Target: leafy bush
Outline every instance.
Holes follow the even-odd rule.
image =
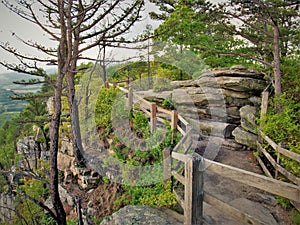
[[[172,92],[171,95],[167,98],[162,101],[162,107],[163,107],[169,110],[174,110],[175,108],[175,104],[172,99]]]
[[[292,211],[291,215],[293,224],[298,225],[300,225],[300,213],[298,211],[294,210],[295,211]]]
[[[131,120],[133,124],[133,129],[135,133],[138,137],[142,137],[144,138],[148,137],[150,133],[150,129],[148,123],[148,119],[144,113],[139,111],[134,111],[132,114]]]
[[[290,56],[288,57],[283,58],[283,61],[281,65],[281,68],[283,72],[283,77],[284,79],[282,80],[283,90],[285,90],[289,96],[294,98],[295,99],[300,99],[300,85],[299,87],[300,79],[300,75],[299,77],[300,70],[299,55],[297,59],[297,57]]]
[[[132,198],[132,200],[131,204],[136,205],[147,205],[153,207],[168,207],[170,208],[176,205],[177,201],[176,196],[172,193],[170,188],[171,182],[170,182],[166,185],[162,182],[161,182],[154,185],[143,187],[145,186],[126,187]]]
[[[109,87],[111,88],[103,88],[100,90],[96,104],[95,115],[95,121],[97,126],[104,129],[106,135],[110,133],[112,127],[112,123],[111,114],[113,105],[120,93],[120,90],[113,87]]]
[[[153,84],[153,91],[157,92],[162,91],[172,90],[174,87],[170,84],[170,80],[166,79],[167,78],[157,77],[152,78],[154,79]]]
[[[273,98],[271,101],[267,116],[262,119],[263,125],[262,131],[267,134],[272,140],[293,152],[300,154],[300,104],[285,94],[277,98]],[[281,156],[281,164],[288,170],[300,178],[300,163],[289,158]]]

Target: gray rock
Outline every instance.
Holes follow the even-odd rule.
[[[233,130],[232,134],[235,138],[235,140],[236,142],[254,149],[257,147],[256,143],[257,137],[256,135],[246,131],[240,127],[238,127]]]
[[[15,196],[9,194],[1,193],[0,198],[0,223],[11,224],[13,223],[13,219],[15,218],[15,211],[14,211],[10,209],[14,209],[15,205]]]
[[[251,132],[252,133],[257,134],[257,129],[256,131],[257,126],[256,122],[257,114],[257,108],[253,106],[247,105],[243,107],[240,110],[241,123],[241,127],[247,131]]]
[[[40,143],[35,140],[33,136],[29,136],[19,140],[18,141],[16,145],[17,151],[18,154],[22,155],[23,159],[24,159],[21,166],[25,168],[26,168],[30,167],[31,169],[36,167],[37,163],[37,161],[40,157],[41,153],[41,148]]]
[[[64,154],[60,152],[58,152],[57,160],[58,168],[61,171],[65,171],[65,170],[70,168],[73,163],[75,162],[75,157],[72,157],[67,154]]]
[[[249,92],[251,93],[262,92],[265,88],[267,84],[265,80],[261,80],[245,77],[218,77],[217,80],[220,87],[231,90],[239,92]]]
[[[277,221],[276,221],[272,215],[269,210],[268,210],[264,207],[256,203],[251,201],[244,198],[238,198],[240,199],[236,199],[230,202],[230,204],[239,210],[250,215],[254,218],[262,222],[262,224],[273,225],[278,225]]]
[[[261,202],[268,205],[275,206],[277,203],[275,196],[270,194],[260,193],[251,193],[249,196],[250,199],[260,203]]]
[[[61,141],[61,148],[59,150],[61,153],[66,154],[70,156],[74,156],[73,144],[72,143],[69,139],[70,138],[62,138]]]
[[[66,204],[70,206],[70,207],[74,207],[75,206],[74,201],[72,197],[67,191],[68,190],[64,189],[60,184],[59,187],[58,185],[59,189],[60,198],[63,204]],[[48,208],[53,209],[53,207],[54,207],[50,197],[45,201],[44,205],[45,204]]]
[[[124,208],[120,209],[120,210],[104,220],[101,224],[102,225],[137,225],[182,225],[182,222],[181,222],[170,216],[162,210],[149,207],[145,206],[125,206]]]

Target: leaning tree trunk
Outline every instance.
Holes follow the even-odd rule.
[[[50,191],[50,195],[54,208],[56,216],[56,222],[61,225],[66,225],[66,214],[60,199],[58,186],[59,180],[57,162],[58,149],[59,135],[59,130],[61,115],[61,104],[62,86],[62,82],[63,76],[61,71],[59,71],[54,95],[54,112],[52,118],[50,130]]]
[[[71,72],[66,74],[67,83],[68,89],[68,102],[69,106],[71,123],[72,135],[72,141],[74,154],[76,162],[76,164],[80,167],[85,167],[85,160],[83,154],[83,150],[81,134],[80,129],[79,117],[77,99],[76,101],[75,94],[74,73]]]
[[[275,95],[278,96],[282,93],[281,82],[280,62],[280,46],[279,39],[280,39],[279,35],[279,31],[278,27],[274,21],[273,30],[274,28],[274,36],[273,40],[274,44],[274,60],[273,64],[275,87]]]
[[[77,66],[77,59],[79,54],[80,36],[80,26],[78,26],[74,29],[72,29],[71,12],[71,8],[67,12],[67,19],[66,23],[68,28],[66,32],[67,39],[66,40],[67,42],[65,47],[70,55],[67,61],[69,65],[69,69],[66,73],[68,103],[70,112],[71,125],[72,133],[72,138],[73,150],[76,162],[79,167],[85,167],[85,160],[83,154],[83,148],[81,135],[80,128],[79,118],[78,105],[75,94],[75,78]],[[79,21],[84,18],[78,18]],[[80,3],[78,7],[81,7]]]

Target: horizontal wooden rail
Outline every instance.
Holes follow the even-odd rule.
[[[259,220],[253,216],[246,213],[242,212],[236,208],[220,200],[205,192],[204,195],[204,202],[212,206],[216,209],[224,213],[238,221],[244,224],[263,225],[265,225],[265,223]]]
[[[168,115],[172,115],[172,111],[165,109],[161,107],[157,107],[157,111],[161,112]]]
[[[186,135],[186,133],[178,124],[176,127],[179,132],[183,135]]]
[[[273,178],[272,174],[270,172],[262,160],[258,155],[255,155],[255,157],[258,162],[262,168],[263,172],[269,177]]]
[[[185,134],[177,144],[174,148],[173,151],[173,152],[177,152],[181,147],[183,144],[187,139],[192,132],[192,129],[191,129],[186,132],[188,133],[185,133]]]
[[[185,184],[185,180],[184,176],[181,175],[175,171],[172,171],[171,173],[174,177],[174,178],[180,182],[184,185],[187,185]]]
[[[239,169],[234,167],[209,160],[205,159],[205,165],[207,170],[211,171],[220,175],[250,186],[284,197],[297,202],[300,202],[300,186],[284,182],[277,180],[264,176],[247,171]]]
[[[185,155],[180,153],[174,152],[173,151],[171,155],[172,157],[173,158],[180,161],[185,163],[186,161],[190,159],[190,155]]]
[[[276,170],[277,170],[287,178],[291,181],[298,185],[300,185],[300,179],[293,174],[284,169],[284,168],[277,163],[267,151],[263,148],[259,142],[257,142],[257,145],[259,152],[260,150],[269,161]]]
[[[260,130],[258,132],[261,137],[276,151],[283,155],[284,155],[290,158],[299,162],[300,162],[300,154],[295,153],[283,148],[277,144],[270,138],[266,135]]]
[[[183,209],[185,208],[185,204],[184,200],[180,194],[175,190],[173,190],[173,192],[175,195],[178,202]]]
[[[178,120],[183,123],[183,124],[187,126],[188,124],[189,126],[189,122],[184,119],[181,115],[178,115]]]

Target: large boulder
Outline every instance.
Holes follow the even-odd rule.
[[[252,133],[257,134],[257,128],[256,119],[258,115],[257,112],[257,108],[253,106],[247,105],[243,107],[238,111],[240,111],[241,123],[241,127],[245,130]]]
[[[28,136],[23,139],[18,140],[17,145],[16,143],[17,153],[21,155],[23,155],[22,156],[24,160],[22,161],[20,161],[20,166],[24,168],[28,168],[29,167],[31,169],[35,168],[37,166],[37,162],[40,157],[41,153],[41,146],[39,142],[37,142],[33,136]]]
[[[242,128],[239,126],[233,130],[232,134],[234,137],[236,142],[254,149],[256,149],[257,145],[256,143],[257,139],[257,136],[254,134],[246,131]]]
[[[100,224],[103,225],[121,225],[136,224],[159,225],[182,225],[182,222],[181,222],[170,216],[170,215],[159,209],[155,209],[147,206],[132,206],[128,205],[130,206],[126,206],[115,213],[111,216],[103,220],[104,221]]]
[[[195,120],[195,115],[201,120],[205,120],[199,125],[202,130],[209,134],[214,126],[219,132],[213,132],[214,135],[227,138],[232,137],[231,131],[237,126],[241,125],[251,132],[255,132],[254,127],[248,128],[248,121],[252,126],[252,118],[247,119],[250,115],[241,120],[240,109],[246,105],[259,107],[259,100],[261,93],[267,86],[267,82],[263,73],[256,70],[247,68],[243,66],[234,66],[230,68],[220,68],[203,71],[202,75],[196,80],[172,81],[171,84],[175,88],[171,91],[155,92],[147,91],[136,93],[141,96],[156,99],[171,99],[179,113],[189,120],[191,114]],[[249,110],[247,108],[242,110]]]

